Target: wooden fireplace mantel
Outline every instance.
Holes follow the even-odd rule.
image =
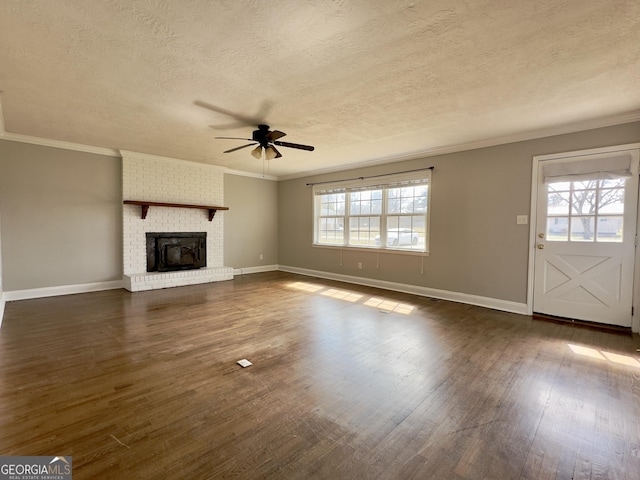
[[[145,219],[147,215],[150,206],[182,208],[191,208],[208,210],[208,216],[209,220],[211,222],[218,210],[228,210],[228,207],[215,206],[195,205],[187,204],[169,203],[145,201],[131,200],[124,200],[122,204],[137,205],[141,206],[141,219]]]

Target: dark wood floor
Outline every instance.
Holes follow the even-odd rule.
[[[640,478],[640,351],[639,338],[552,323],[471,306],[276,272],[238,277],[234,281],[133,294],[120,290],[7,303],[0,338],[0,455],[73,455],[74,479],[272,479],[635,479]],[[243,370],[235,361],[247,357],[254,365]]]

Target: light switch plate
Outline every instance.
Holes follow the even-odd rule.
[[[528,215],[517,215],[516,222],[517,224],[521,224],[524,225],[528,224]]]

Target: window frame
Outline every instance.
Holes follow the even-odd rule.
[[[339,182],[330,182],[330,185],[322,184],[313,185],[313,217],[314,221],[313,240],[313,247],[374,251],[403,254],[429,256],[431,197],[431,168],[399,174],[382,175],[377,177],[362,178]],[[394,228],[399,233],[406,228],[400,226],[400,217],[412,218],[411,224],[416,217],[424,224],[424,245],[418,243],[419,247],[415,248],[411,242],[408,246],[401,245],[388,245],[387,239],[389,218],[398,218],[398,226]],[[413,186],[426,186],[426,205],[423,212],[415,212],[389,211],[389,191],[393,189]],[[360,219],[367,217],[379,219],[379,244],[373,245],[354,244],[350,234],[352,219]],[[351,213],[352,194],[365,191],[381,191],[381,213]],[[327,219],[342,223],[342,238],[334,242],[320,241],[322,231],[321,222]],[[322,215],[322,200],[328,195],[341,195],[344,194],[344,213],[340,214]],[[410,231],[415,231],[411,226]]]

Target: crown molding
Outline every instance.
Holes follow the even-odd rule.
[[[120,156],[124,159],[125,157],[141,159],[142,160],[148,160],[158,162],[158,161],[162,162],[175,164],[176,163],[181,163],[193,167],[200,167],[218,170],[224,173],[225,168],[217,165],[200,162],[161,156],[125,150],[119,150],[118,156]]]
[[[393,155],[369,161],[360,162],[342,166],[332,167],[287,175],[279,176],[277,180],[288,180],[361,168],[400,162],[465,151],[554,136],[607,127],[640,121],[640,111],[632,111],[627,113],[540,129],[484,139],[466,143],[445,146],[399,155]]]
[[[2,108],[1,97],[0,98],[0,140],[5,140],[37,145],[63,149],[90,153],[107,156],[119,156],[118,151],[113,149],[92,146],[63,141],[55,140],[32,136],[7,132],[4,125],[4,116]]]
[[[0,139],[30,144],[83,152],[106,156],[120,157],[118,150],[75,143],[25,135],[6,132],[5,130],[0,133]]]
[[[122,157],[126,156],[154,160],[152,161],[181,162],[191,165],[201,166],[218,169],[225,173],[274,181],[278,181],[278,177],[256,173],[230,169],[216,165],[193,161],[172,158],[124,150],[112,149],[50,139],[6,132],[3,128],[3,121],[1,108],[0,104],[0,140],[4,140],[63,149],[114,157]]]
[[[233,175],[240,176],[255,178],[266,180],[274,181],[278,181],[279,177],[257,173],[225,168],[224,173]]]
[[[190,164],[201,164],[220,169],[225,173],[274,181],[282,181],[362,168],[425,158],[435,156],[495,146],[505,144],[607,127],[640,121],[640,110],[605,117],[566,124],[558,126],[495,137],[461,144],[457,144],[439,147],[398,155],[393,155],[372,160],[280,176],[275,176],[237,170],[210,164],[121,150],[87,145],[7,132],[4,127],[4,117],[0,98],[0,139],[18,142],[109,156],[121,157],[125,154],[142,158],[158,160],[186,162]]]

